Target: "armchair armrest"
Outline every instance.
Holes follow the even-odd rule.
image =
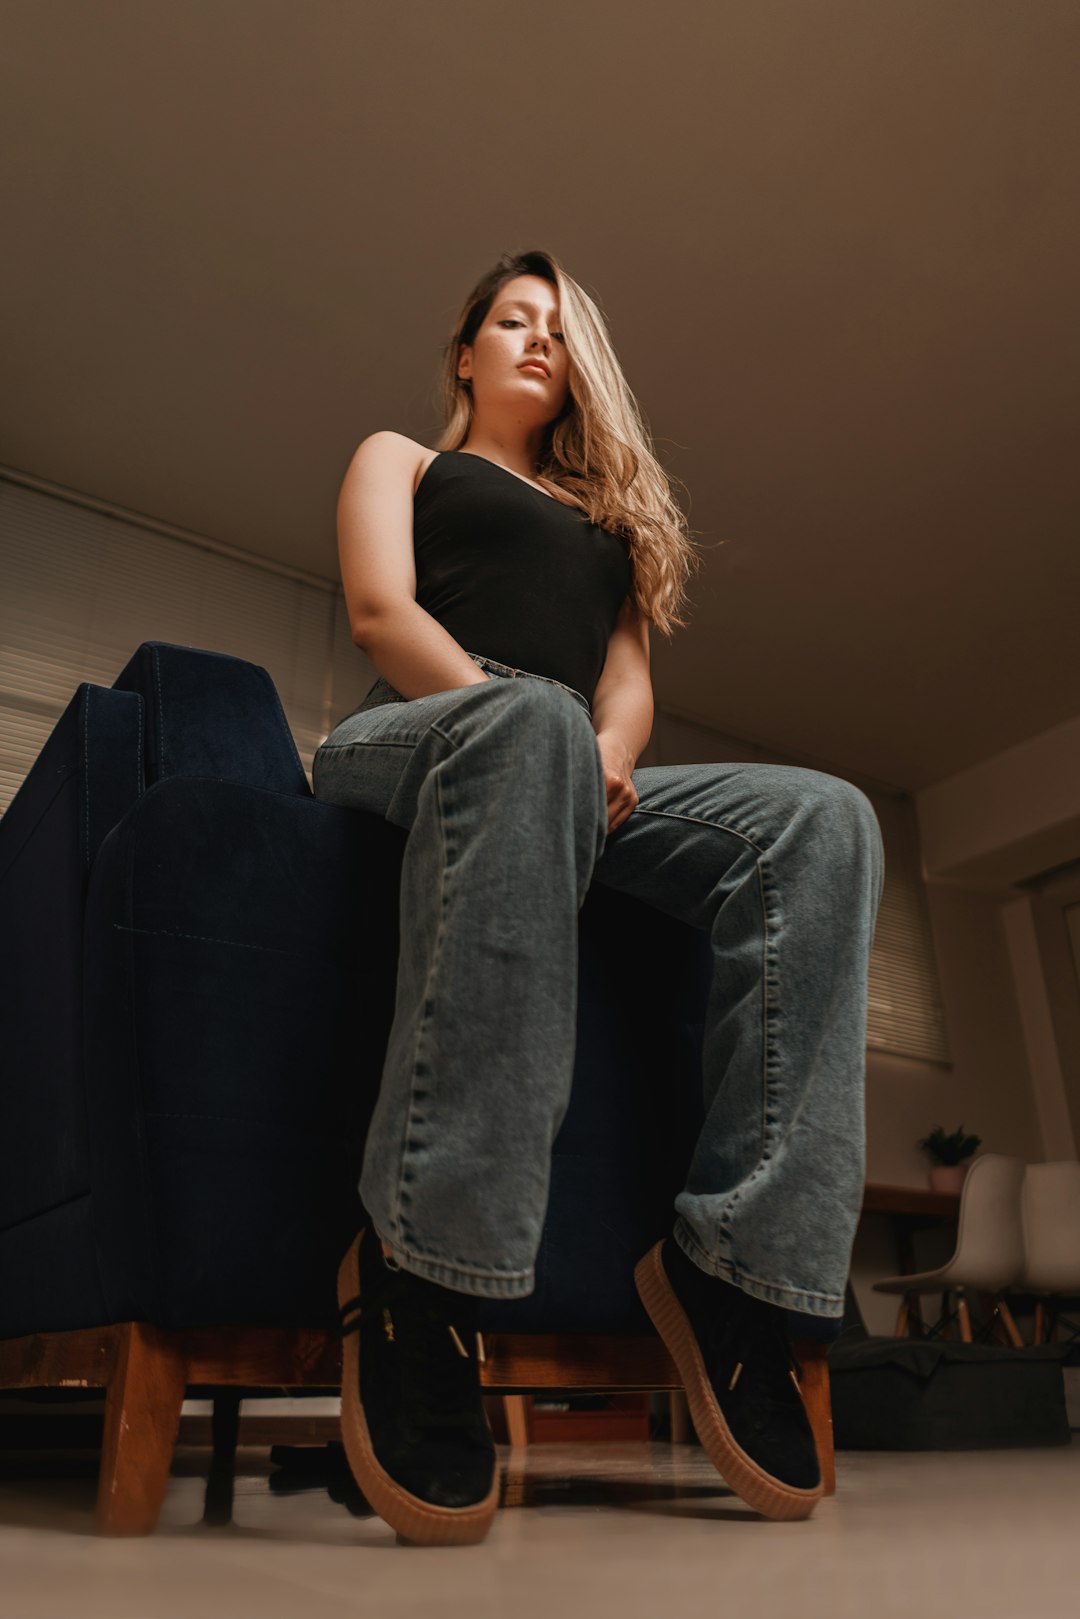
[[[89,1183],[84,1116],[82,1053],[82,934],[84,901],[91,863],[108,830],[141,795],[141,703],[136,694],[81,684],[0,823],[0,1025],[4,1032],[3,1075],[0,1085],[0,1231],[68,1202],[85,1191]]]
[[[85,683],[79,686],[0,822],[0,885],[4,884],[12,868],[32,838],[50,845],[53,858],[58,837],[75,840],[78,860],[85,875],[103,838],[143,791],[142,702],[138,693],[112,690]],[[0,902],[6,920],[11,899],[7,892],[0,892]]]
[[[397,883],[405,832],[363,812],[211,778],[171,778],[153,785],[108,838],[95,863],[86,913],[86,1091],[95,1227],[102,1286],[110,1320],[143,1319],[168,1327],[286,1321],[318,1325],[335,1320],[335,1268],[359,1221],[356,1181],[393,1012],[398,948]]]

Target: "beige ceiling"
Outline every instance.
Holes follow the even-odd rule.
[[[442,346],[470,284],[503,250],[547,246],[603,305],[622,361],[708,560],[695,582],[693,623],[670,643],[653,637],[658,702],[736,735],[914,790],[1080,713],[1078,510],[1080,6],[1068,0],[555,0],[525,9],[497,0],[8,0],[3,17],[3,405],[0,460],[8,466],[314,573],[336,577],[334,510],[339,479],[358,441],[380,427],[434,442],[433,383]]]

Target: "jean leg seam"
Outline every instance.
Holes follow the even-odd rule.
[[[439,779],[436,768],[431,773],[436,803],[436,817],[439,830],[441,855],[439,873],[439,921],[423,993],[422,1010],[415,1042],[407,1105],[400,1149],[395,1216],[399,1231],[411,1241],[413,1228],[406,1226],[402,1206],[407,1197],[404,1188],[404,1176],[410,1142],[417,1084],[417,1069],[421,1056],[421,1050],[428,1027],[427,1007],[430,987],[438,966],[445,933],[446,911],[446,875],[448,863],[448,846],[446,841]]]
[[[774,1122],[770,1131],[769,1114],[773,1088],[770,1077],[769,1057],[770,1053],[769,1020],[772,984],[770,977],[770,919],[764,880],[767,851],[742,830],[714,820],[646,807],[639,813],[668,818],[704,826],[738,837],[754,849],[758,857],[755,863],[761,907],[763,930],[762,957],[762,1060],[760,1133],[761,1146],[757,1162],[738,1188],[728,1198],[718,1217],[719,1234],[726,1243],[730,1238],[730,1220],[743,1190],[770,1161],[770,1149],[774,1142],[776,1127]]]
[[[723,831],[744,840],[757,854],[756,869],[763,927],[762,960],[762,1053],[760,1138],[761,1144],[758,1161],[726,1200],[717,1218],[718,1234],[725,1245],[730,1243],[730,1221],[744,1190],[770,1161],[777,1131],[773,1102],[775,1089],[771,1076],[770,1061],[770,1009],[776,1007],[779,978],[771,976],[772,942],[766,884],[768,851],[741,829],[708,818],[647,807],[636,809],[634,813],[664,817]],[[770,1125],[770,1110],[775,1117]]]
[[[748,834],[740,829],[719,821],[649,807],[637,806],[633,813],[673,819],[707,827],[711,829],[724,831],[740,838],[757,851],[760,856],[768,852]]]
[[[771,977],[771,957],[770,922],[765,879],[766,855],[762,852],[756,866],[763,924],[762,973],[762,1006],[761,1147],[758,1161],[729,1197],[718,1218],[721,1235],[725,1241],[730,1242],[730,1221],[743,1192],[770,1162],[777,1131],[776,1108],[770,1124],[769,1112],[775,1089],[771,1076],[770,1008],[777,1002],[772,990],[778,989],[780,979]]]
[[[771,940],[769,911],[765,883],[766,850],[742,830],[714,820],[644,807],[634,812],[697,824],[738,837],[754,849],[758,857],[755,863],[760,901],[763,933],[762,954],[762,1058],[760,1135],[761,1145],[758,1160],[738,1189],[730,1194],[718,1217],[718,1229],[722,1242],[730,1241],[730,1220],[743,1190],[770,1161],[770,1150],[774,1143],[776,1128],[775,1115],[771,1125],[769,1117],[774,1088],[770,1072],[770,1039],[769,1020],[770,1006],[776,1001],[772,992],[776,984],[770,975]]]
[[[776,1143],[777,1131],[776,1106],[771,1126],[768,1115],[769,1104],[774,1098],[772,1093],[779,1091],[779,1077],[774,1085],[769,1081],[772,1068],[773,1045],[770,1035],[770,1020],[774,1023],[779,1019],[780,993],[779,966],[776,954],[775,932],[771,932],[768,896],[770,888],[770,874],[766,856],[762,854],[757,867],[763,919],[764,944],[763,951],[763,982],[764,986],[762,1039],[763,1043],[763,1142],[762,1155],[758,1168],[770,1161],[772,1150]]]
[[[763,924],[762,967],[762,1050],[761,1117],[760,1124],[761,1146],[758,1161],[745,1179],[743,1185],[754,1178],[769,1160],[769,1106],[770,1094],[769,1065],[769,1020],[770,990],[769,966],[770,950],[769,914],[763,878],[767,851],[742,830],[718,821],[676,812],[645,808],[634,812],[672,819],[703,826],[738,837],[754,849],[758,857],[755,863]],[[718,1218],[719,1232],[725,1241],[729,1238],[729,1220],[741,1194],[740,1187],[731,1194]]]
[[[373,741],[366,739],[356,739],[348,742],[333,744],[322,744],[318,751],[325,754],[330,752],[345,751],[360,747],[383,746],[414,747],[417,741],[398,739],[380,739]]]
[[[460,751],[461,747],[461,743],[452,735],[447,731],[443,729],[439,721],[437,720],[431,722],[429,729],[434,731],[454,748],[455,752]]]

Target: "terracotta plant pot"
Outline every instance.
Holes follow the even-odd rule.
[[[955,1165],[934,1165],[929,1172],[930,1189],[938,1192],[960,1194],[969,1164],[965,1162]]]

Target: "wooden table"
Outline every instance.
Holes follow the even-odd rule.
[[[906,1216],[929,1217],[931,1221],[957,1219],[961,1194],[939,1192],[928,1189],[897,1186],[874,1182],[866,1182],[861,1212]]]
[[[939,1192],[926,1189],[866,1182],[861,1215],[882,1214],[892,1218],[896,1238],[898,1274],[911,1275],[916,1269],[913,1238],[915,1231],[929,1227],[956,1222],[959,1214],[960,1194]]]

